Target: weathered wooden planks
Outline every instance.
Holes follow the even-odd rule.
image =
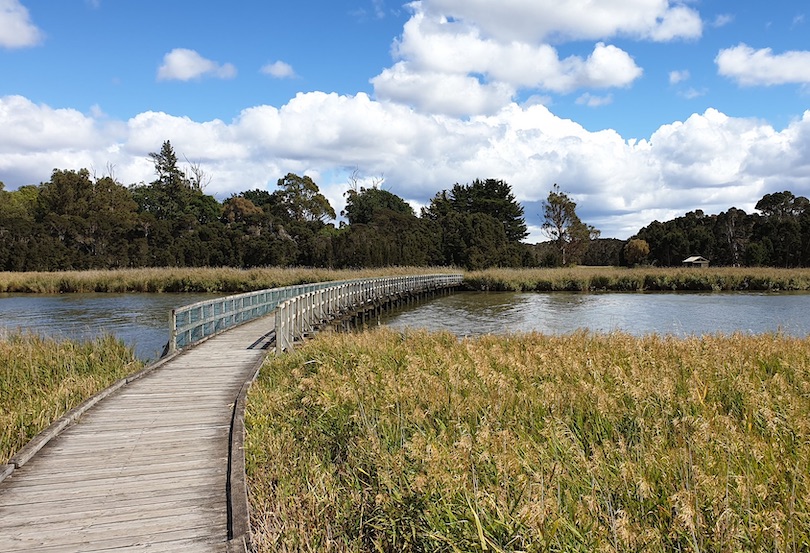
[[[0,550],[4,552],[134,551],[191,552],[226,551],[228,535],[227,495],[229,433],[235,399],[267,351],[249,346],[272,328],[272,320],[265,318],[218,335],[183,353],[146,376],[119,389],[81,417],[0,484]]]

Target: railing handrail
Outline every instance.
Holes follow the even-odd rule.
[[[291,298],[279,304],[275,312],[275,336],[277,354],[290,349],[297,338],[302,338],[317,325],[341,314],[359,308],[371,301],[379,300],[407,292],[420,292],[428,289],[453,287],[461,284],[463,279],[462,274],[441,274],[439,275],[423,275],[403,277],[385,277],[373,279],[362,279],[345,283],[336,283],[332,286]],[[333,312],[324,313],[324,305]],[[316,306],[320,309],[320,313],[315,313]]]
[[[191,346],[207,337],[256,318],[268,315],[285,301],[324,289],[355,285],[362,290],[364,283],[387,281],[406,281],[415,283],[440,282],[450,278],[456,285],[461,283],[462,275],[453,273],[399,277],[383,277],[320,282],[265,289],[226,296],[210,300],[201,301],[170,310],[170,335],[165,354]],[[262,300],[254,301],[255,297]]]

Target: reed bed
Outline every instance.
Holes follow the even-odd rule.
[[[254,541],[259,551],[719,551],[807,551],[810,546],[810,341],[779,335],[721,335],[685,338],[579,333],[562,336],[532,334],[459,340],[449,334],[381,329],[356,335],[324,334],[292,353],[267,360],[248,397],[246,455]]]
[[[344,270],[278,267],[244,269],[224,268],[159,268],[50,272],[0,272],[0,293],[7,293],[158,292],[209,292],[238,293],[282,286],[347,279],[457,272],[448,267],[396,267]],[[465,272],[464,285],[471,290],[512,291],[810,291],[810,269],[740,268],[713,268],[705,269],[644,267],[631,269],[614,267],[577,267],[572,268],[500,269]]]
[[[158,268],[49,272],[0,272],[0,293],[80,293],[99,292],[103,293],[148,292],[154,293],[173,292],[211,292],[238,293],[284,286],[327,281],[384,276],[399,276],[448,272],[448,268],[394,267],[373,269],[343,270],[274,267],[251,269],[224,268]]]
[[[472,290],[532,292],[561,291],[745,291],[810,291],[810,269],[746,268],[721,267],[715,268],[663,268],[651,267],[629,268],[607,267],[576,267],[572,268],[533,269],[491,269],[465,273],[464,284]]]
[[[85,342],[58,341],[33,334],[15,333],[2,333],[0,337],[0,464],[5,464],[22,446],[66,412],[102,390],[117,380],[137,371],[143,365],[134,358],[133,350],[109,335]]]

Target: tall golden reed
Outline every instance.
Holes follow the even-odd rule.
[[[222,268],[156,268],[26,273],[0,272],[0,293],[163,292],[211,292],[234,293],[305,283],[373,277],[456,272],[462,271],[445,267],[389,267],[370,269],[340,270],[288,267],[272,267],[249,269]],[[576,267],[572,268],[556,268],[518,269],[500,268],[465,272],[464,286],[473,290],[508,291],[727,291],[810,291],[810,269],[740,268],[719,267],[706,269],[641,267],[632,269],[613,267]]]
[[[58,341],[33,334],[14,333],[0,333],[0,464],[5,464],[11,456],[37,434],[66,412],[121,378],[136,372],[143,364],[135,359],[133,351],[119,340],[108,336],[85,342]]]
[[[153,268],[54,272],[0,272],[0,293],[56,293],[119,292],[212,292],[235,293],[299,284],[380,276],[393,276],[447,272],[447,268],[411,268],[393,267],[373,269],[345,270],[287,267],[275,267],[248,269],[222,268]]]
[[[490,269],[465,273],[465,285],[474,290],[531,292],[538,291],[708,291],[810,291],[810,269],[805,268],[787,269],[752,267],[727,267],[697,268],[671,267],[667,268],[651,267],[626,268],[614,267],[582,267],[569,268],[517,269]]]
[[[579,333],[562,337],[533,334],[458,340],[449,334],[383,329],[356,335],[323,335],[290,354],[268,360],[250,393],[247,415],[247,468],[255,538],[259,551],[806,551],[810,542],[810,340],[777,335],[735,335],[685,338]]]

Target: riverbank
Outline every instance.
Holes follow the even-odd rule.
[[[493,269],[466,272],[444,267],[391,267],[371,269],[343,270],[274,267],[250,269],[222,268],[152,268],[97,271],[35,272],[0,272],[0,293],[124,293],[133,292],[156,293],[221,293],[232,294],[269,288],[317,282],[388,276],[464,272],[464,287],[471,290],[534,292],[563,291],[767,291],[810,291],[810,269],[744,268],[719,267],[702,269],[641,267],[632,269],[617,267],[582,267],[573,268]]]
[[[592,292],[597,291],[765,291],[771,292],[790,291],[810,291],[810,269],[804,268],[789,269],[724,267],[710,268],[667,268],[647,267],[631,268],[582,266],[573,268],[507,269],[491,269],[465,273],[464,284],[470,290],[531,292],[568,291]]]
[[[65,413],[120,379],[139,370],[143,364],[136,360],[132,351],[119,340],[110,336],[84,342],[58,341],[32,334],[16,333],[0,334],[0,421],[0,465],[5,464],[10,457],[36,435]]]
[[[318,282],[385,276],[404,276],[416,274],[431,274],[450,271],[444,268],[410,268],[394,267],[374,269],[344,270],[274,267],[249,269],[223,268],[159,268],[121,269],[102,271],[28,272],[0,272],[0,293],[37,293],[44,294],[67,293],[122,293],[133,292],[156,293],[238,293],[285,286]]]
[[[290,354],[267,360],[248,397],[246,452],[254,537],[260,551],[638,550],[656,551],[691,550],[798,550],[810,540],[810,342],[778,335],[634,338],[625,334],[548,336],[533,334],[458,340],[448,333],[404,332],[382,329],[359,334],[322,335]]]

